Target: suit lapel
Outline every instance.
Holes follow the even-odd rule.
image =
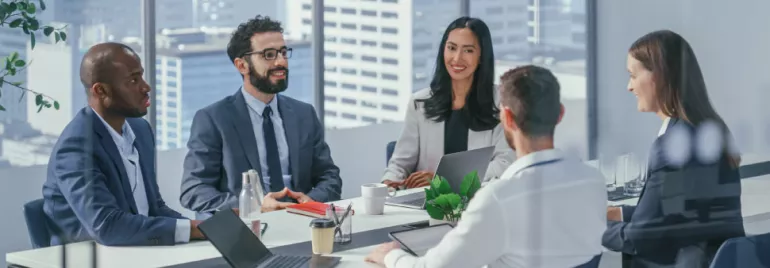
[[[259,160],[259,156],[254,129],[244,97],[240,89],[234,95],[233,107],[234,111],[233,116],[233,124],[240,139],[239,140],[241,144],[251,168],[257,170],[257,172],[261,174],[261,166]]]
[[[113,139],[108,130],[96,113],[90,110],[90,108],[85,108],[90,112],[92,119],[92,125],[94,130],[100,138],[100,143],[108,154],[118,172],[120,177],[118,179],[120,183],[124,196],[128,202],[132,213],[137,214],[138,211],[133,195],[130,190],[131,188],[122,158]]]
[[[283,123],[284,131],[289,149],[289,154],[290,166],[292,177],[292,181],[293,185],[292,189],[296,189],[300,175],[299,162],[299,146],[300,142],[299,131],[299,117],[297,117],[287,100],[280,95],[276,95],[278,98],[278,108],[280,112]]]

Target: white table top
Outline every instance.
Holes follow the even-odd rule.
[[[207,241],[198,241],[190,243],[171,246],[112,247],[97,245],[97,261],[98,267],[120,268],[125,267],[160,267],[220,257],[220,253]],[[309,223],[311,218],[280,211],[263,214],[262,219],[270,225],[262,241],[269,247],[274,247],[309,241],[310,237]],[[384,215],[364,215],[360,197],[334,203],[339,206],[347,206],[348,202],[353,202],[356,213],[353,217],[353,233],[401,225],[429,219],[426,211],[386,206]],[[744,218],[770,212],[770,194],[770,175],[766,175],[742,180],[743,191],[742,200]],[[52,268],[61,266],[61,245],[47,248],[6,253],[6,263],[31,267]],[[84,242],[67,245],[67,267],[91,267],[90,243]],[[370,246],[331,254],[342,258],[339,268],[370,266],[362,260],[375,246]],[[746,224],[747,234],[753,234],[769,232],[765,227],[770,225],[763,222],[763,230],[749,230],[750,226]],[[608,205],[629,204],[636,204],[636,199],[629,199],[618,202],[608,202]]]

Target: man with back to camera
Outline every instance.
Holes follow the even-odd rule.
[[[189,220],[167,206],[161,198],[155,175],[155,138],[150,124],[141,117],[147,114],[150,87],[142,77],[144,70],[137,54],[128,46],[116,43],[96,44],[86,52],[80,67],[80,78],[86,90],[89,106],[82,109],[65,128],[53,149],[48,166],[47,179],[43,186],[44,210],[50,221],[53,245],[93,240],[105,245],[171,245],[204,238],[197,227],[199,221]]]
[[[382,244],[368,256],[365,260],[387,267],[483,267],[574,267],[591,262],[597,262],[602,251],[602,235],[606,228],[606,208],[607,196],[604,178],[599,171],[583,163],[580,159],[566,155],[563,151],[554,148],[554,129],[563,117],[564,109],[560,102],[560,86],[551,72],[543,68],[529,65],[507,71],[501,78],[500,93],[501,98],[500,117],[509,146],[516,149],[517,159],[503,174],[500,179],[491,182],[477,192],[455,228],[445,235],[442,241],[422,257],[415,257],[400,249],[400,245],[394,242]]]
[[[265,195],[262,206],[263,212],[283,209],[295,202],[302,203],[312,201],[325,202],[339,200],[342,186],[338,167],[333,163],[328,145],[324,142],[324,131],[312,105],[278,94],[287,89],[289,72],[287,64],[293,50],[285,45],[281,23],[259,15],[238,26],[227,47],[228,56],[243,78],[243,86],[232,95],[198,111],[194,117],[187,146],[189,150],[185,159],[180,201],[185,208],[204,214],[238,206],[238,196],[241,190],[241,173],[253,168],[259,172]]]

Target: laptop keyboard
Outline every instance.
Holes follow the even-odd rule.
[[[296,267],[300,267],[309,261],[310,261],[311,257],[307,256],[291,256],[275,255],[271,260],[266,263],[264,267],[269,268],[274,267],[289,268]]]

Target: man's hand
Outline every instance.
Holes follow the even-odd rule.
[[[278,192],[271,192],[265,195],[261,208],[262,212],[268,212],[285,209],[289,206],[294,205],[294,203],[286,202],[280,202],[276,200],[283,198],[289,194],[288,188],[284,188],[284,189]]]
[[[408,189],[429,186],[431,181],[435,175],[431,172],[419,171],[411,174],[403,183]]]
[[[190,220],[190,240],[202,240],[206,238],[198,228],[198,225],[203,221],[197,220]]]
[[[308,196],[301,192],[296,192],[286,189],[285,190],[289,192],[288,193],[289,197],[298,201],[300,204],[308,202],[313,202],[314,200],[309,197]]]
[[[384,259],[387,254],[393,250],[400,249],[400,245],[395,242],[389,242],[380,245],[371,252],[365,259],[366,262],[373,263],[378,265],[382,267],[385,267]]]
[[[612,221],[623,221],[622,216],[622,211],[620,207],[608,207],[607,210],[607,220]]]

